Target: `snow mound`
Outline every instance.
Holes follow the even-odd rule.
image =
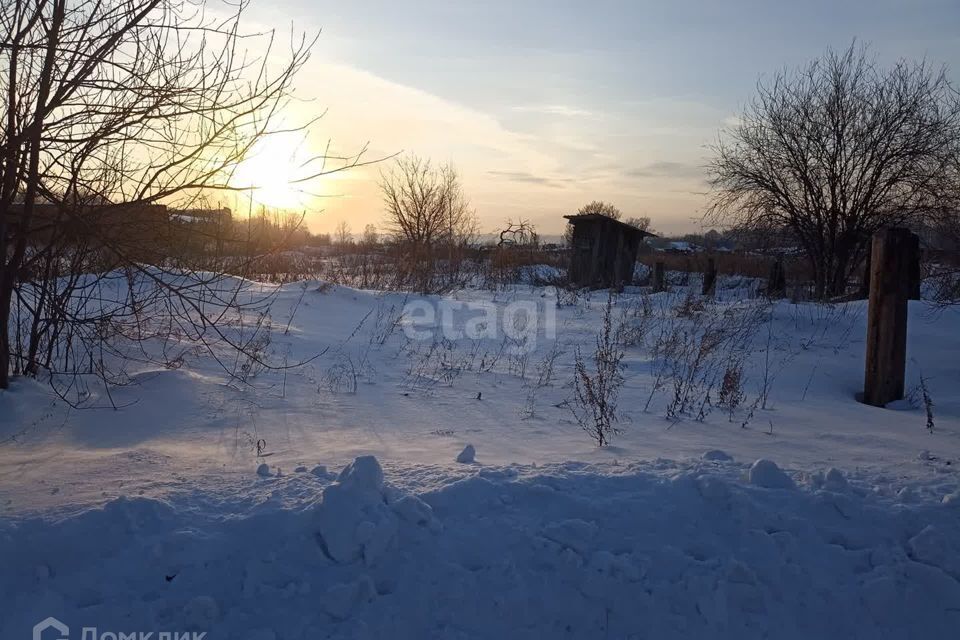
[[[795,484],[791,478],[777,466],[775,462],[765,459],[758,459],[751,467],[749,471],[749,481],[751,485],[757,486],[770,489],[791,489],[795,488]]]
[[[371,455],[357,458],[343,469],[336,482],[323,490],[321,503],[316,509],[317,535],[324,553],[336,563],[345,564],[361,561],[368,566],[373,565],[395,547],[402,522],[434,530],[439,529],[431,507],[420,498],[400,492],[384,484],[384,474],[378,460]]]
[[[310,471],[311,474],[317,477],[325,479],[330,479],[331,475],[325,465],[315,465]]]
[[[263,477],[268,477],[272,476],[269,464],[263,463],[257,467],[256,472],[258,476]]]
[[[960,543],[957,542],[959,532],[948,533],[933,525],[928,525],[908,541],[907,546],[910,557],[921,563],[940,568],[955,579],[960,580]]]
[[[461,452],[456,458],[456,462],[464,464],[470,464],[474,463],[475,459],[476,452],[474,446],[471,444],[467,444]]]
[[[410,495],[405,495],[391,505],[395,513],[403,520],[410,523],[427,526],[435,527],[435,522],[432,507],[421,499],[416,496]]]
[[[318,533],[325,553],[337,563],[349,563],[361,559],[368,565],[372,565],[393,544],[398,528],[398,517],[387,505],[383,489],[383,471],[377,459],[371,455],[357,458],[342,471],[336,482],[323,490],[322,501],[317,513]]]
[[[733,457],[724,451],[714,449],[716,450],[709,450],[702,454],[701,459],[707,461],[728,462],[733,461]]]
[[[849,489],[849,484],[843,472],[838,469],[832,467],[825,472],[820,472],[813,475],[811,479],[814,487],[828,491],[838,493],[843,493]]]
[[[383,488],[384,480],[384,475],[378,460],[373,456],[361,456],[345,467],[338,478],[338,483],[368,491],[379,491]]]

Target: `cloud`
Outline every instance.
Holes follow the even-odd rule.
[[[370,142],[366,159],[380,158],[409,151],[439,163],[452,162],[460,171],[466,191],[475,202],[486,198],[486,193],[498,194],[497,214],[511,205],[506,199],[518,200],[520,195],[503,191],[503,181],[508,180],[529,191],[531,185],[562,187],[562,180],[542,177],[562,175],[554,148],[545,145],[539,136],[512,130],[490,114],[451,101],[417,88],[401,84],[354,67],[328,62],[313,62],[303,75],[312,81],[300,92],[315,100],[298,104],[302,121],[314,113],[325,111],[325,115],[313,129],[313,148],[321,151],[329,138],[335,148],[350,153]],[[352,170],[331,178],[326,187],[341,197],[316,203],[325,208],[325,214],[311,216],[309,222],[315,230],[330,230],[339,218],[350,218],[355,227],[381,222],[383,215],[377,180],[378,170],[385,165],[376,165],[365,170]]]
[[[389,152],[410,151],[443,159],[459,146],[469,144],[472,154],[520,157],[537,162],[546,162],[550,159],[533,148],[531,137],[505,128],[497,119],[484,112],[452,102],[417,88],[397,83],[357,68],[331,63],[319,63],[309,69],[317,91],[316,101],[328,112],[322,121],[341,144],[349,140],[364,142],[370,139],[374,148]],[[333,91],[325,92],[325,87],[337,88]]]
[[[511,171],[489,170],[486,174],[496,178],[505,179],[510,181],[537,185],[555,188],[561,188],[574,181],[569,178],[558,179],[545,177],[522,171]]]
[[[724,118],[722,122],[724,128],[735,129],[743,124],[743,119],[741,115],[737,114],[735,115],[730,115]]]
[[[699,206],[694,192],[702,186],[705,171],[684,162],[651,162],[652,158],[665,155],[665,148],[646,133],[652,123],[625,132],[611,114],[600,115],[562,103],[530,104],[492,113],[348,65],[313,60],[303,73],[307,81],[298,88],[301,100],[292,105],[302,120],[325,111],[324,116],[311,131],[312,148],[320,152],[331,139],[334,149],[350,154],[370,142],[366,160],[410,151],[439,163],[453,162],[461,173],[464,187],[485,229],[499,225],[504,217],[536,219],[546,234],[563,228],[562,216],[581,204],[599,198],[615,201],[625,211],[650,211],[660,229],[665,227],[667,218]],[[331,231],[339,220],[348,219],[355,230],[368,223],[383,224],[384,214],[378,186],[379,171],[387,165],[380,164],[321,179],[317,185],[305,185],[310,192],[324,195],[308,208],[308,222],[315,231]],[[508,114],[520,115],[523,110],[533,117],[512,122]],[[637,155],[637,149],[645,149],[645,155]]]
[[[555,104],[553,105],[525,105],[513,107],[513,110],[518,112],[560,116],[565,117],[590,117],[594,115],[591,111],[566,105]]]
[[[706,170],[702,167],[686,163],[670,161],[656,161],[638,168],[629,169],[624,172],[626,176],[633,178],[659,178],[682,179],[698,179],[702,181],[706,179]]]

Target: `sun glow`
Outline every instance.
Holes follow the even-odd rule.
[[[231,186],[238,189],[249,189],[253,200],[260,205],[272,208],[300,210],[307,207],[316,194],[318,187],[315,180],[299,182],[311,174],[312,165],[306,164],[310,157],[302,135],[290,133],[281,133],[267,136],[256,143],[244,159],[236,168],[230,181]]]

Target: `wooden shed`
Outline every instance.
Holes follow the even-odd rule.
[[[582,287],[601,288],[619,287],[631,281],[639,247],[645,237],[655,235],[618,220],[599,214],[578,214],[564,216],[573,227],[569,280],[571,284]]]

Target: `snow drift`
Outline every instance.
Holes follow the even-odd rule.
[[[28,637],[32,625],[52,614],[72,626],[119,630],[177,628],[207,632],[207,638],[577,638],[690,637],[865,638],[949,637],[960,623],[960,513],[957,503],[898,504],[846,479],[836,468],[817,477],[792,478],[769,460],[747,465],[713,453],[704,460],[626,465],[615,471],[571,462],[546,468],[482,468],[416,496],[387,483],[377,458],[360,456],[335,478],[306,471],[254,480],[267,486],[267,498],[247,505],[196,492],[168,499],[122,498],[58,521],[49,516],[4,523],[0,529],[2,556],[0,638]]]

